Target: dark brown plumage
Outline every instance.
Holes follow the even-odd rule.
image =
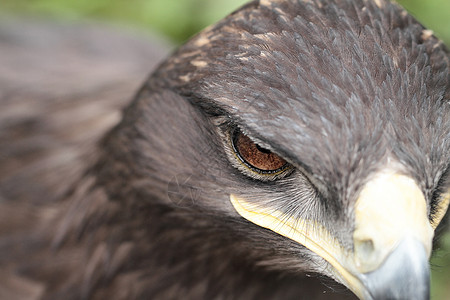
[[[359,199],[376,174],[388,169],[411,179],[422,198],[430,228],[439,222],[448,204],[450,151],[450,98],[449,55],[443,44],[397,6],[386,1],[344,0],[287,1],[254,1],[189,41],[158,67],[124,111],[120,123],[115,110],[123,106],[154,59],[150,46],[125,37],[104,37],[83,29],[42,30],[48,41],[44,43],[29,38],[24,30],[0,30],[0,40],[7,52],[0,59],[14,59],[27,69],[50,72],[48,76],[15,75],[16,63],[2,78],[0,138],[5,141],[0,147],[0,299],[350,299],[356,297],[343,287],[326,278],[331,277],[367,299],[427,299],[427,266],[418,265],[418,276],[409,267],[410,252],[401,252],[403,239],[392,250],[404,264],[410,283],[393,276],[398,282],[373,281],[371,276],[387,266],[377,261],[377,268],[359,273],[348,267],[361,286],[355,285],[330,260],[276,227],[261,224],[241,212],[233,199],[244,199],[263,215],[281,214],[281,227],[292,218],[306,228],[312,221],[314,233],[325,231],[334,243],[320,245],[331,253],[335,244],[342,251],[359,257],[357,240]],[[287,161],[290,166],[270,171],[250,165],[258,150]],[[238,131],[256,145],[245,154],[234,144]],[[25,43],[30,43],[41,60],[19,53]],[[53,60],[83,59],[66,68],[55,64]],[[57,50],[54,55],[46,54],[53,42]],[[378,250],[378,240],[371,236],[372,249]],[[397,256],[385,254],[383,262]],[[89,82],[83,89],[76,82]],[[81,51],[67,53],[75,46]]]

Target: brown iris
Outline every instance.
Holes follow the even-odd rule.
[[[261,147],[252,141],[249,137],[244,134],[239,130],[235,130],[233,138],[233,142],[235,150],[239,157],[245,164],[254,169],[262,173],[273,173],[281,171],[287,166],[287,162],[284,159],[270,151]]]

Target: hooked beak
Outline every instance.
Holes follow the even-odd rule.
[[[426,201],[422,192],[412,178],[398,174],[385,172],[377,175],[365,185],[355,205],[355,228],[353,234],[353,249],[345,249],[328,229],[316,221],[288,216],[282,212],[252,204],[245,199],[232,194],[230,200],[237,212],[247,220],[296,241],[325,259],[333,267],[329,275],[349,288],[360,298],[370,300],[383,299],[405,299],[428,300],[430,288],[430,274],[428,261],[431,252],[434,229],[440,221],[448,206],[448,199],[444,199],[441,210],[431,224],[429,220]]]
[[[367,273],[358,275],[366,290],[365,299],[401,299],[418,300],[429,299],[430,291],[430,273],[428,261],[428,256],[421,242],[413,238],[409,237],[402,241],[377,270]]]

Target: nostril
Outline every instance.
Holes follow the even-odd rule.
[[[363,239],[365,240],[358,241],[356,242],[355,247],[355,251],[358,256],[365,260],[368,260],[373,255],[374,249],[374,243],[372,239]]]
[[[376,249],[375,241],[369,237],[365,237],[363,238],[354,240],[354,245],[355,263],[357,267],[359,272],[364,273],[369,272],[377,268],[381,262],[382,253]]]
[[[396,247],[385,256],[378,268],[365,274],[360,274],[359,278],[363,281],[366,288],[370,296],[368,299],[401,299],[422,300],[429,299],[430,291],[430,277],[429,272],[428,257],[426,249],[422,242],[413,237],[407,237],[397,243]]]

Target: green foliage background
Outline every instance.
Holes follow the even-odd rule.
[[[246,2],[246,0],[0,0],[0,16],[5,15],[39,16],[45,18],[73,21],[83,19],[98,20],[128,27],[134,27],[159,33],[167,37],[177,44],[181,43],[196,32],[220,19]],[[423,24],[434,31],[437,36],[443,40],[450,47],[450,0],[397,0]],[[437,300],[450,299],[450,233],[443,237],[441,250],[436,251],[432,259],[432,299]]]
[[[204,27],[216,21],[246,2],[248,0],[0,0],[0,10],[22,14],[37,14],[53,18],[72,20],[88,18],[100,19],[117,23],[132,25],[157,31],[177,42],[181,42]],[[401,4],[420,20],[424,25],[434,30],[436,34],[448,44],[450,43],[450,0],[397,0]]]

